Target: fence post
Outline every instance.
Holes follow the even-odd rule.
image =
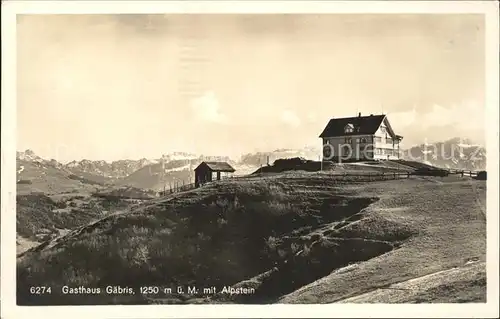
[[[396,173],[394,171],[394,179],[396,179]]]

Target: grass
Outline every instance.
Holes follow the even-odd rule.
[[[443,303],[486,302],[486,294],[483,292],[486,285],[486,271],[484,263],[476,263],[459,268],[454,268],[419,277],[381,288],[356,296],[339,301],[345,303],[361,302],[366,303],[381,302],[404,303]]]
[[[133,187],[109,187],[111,188],[104,189],[93,193],[92,196],[110,199],[139,199],[143,200],[152,199],[156,196],[156,192],[150,191],[145,190]]]
[[[18,177],[17,175],[17,195],[27,195],[36,192],[48,194],[55,194],[69,192],[76,190],[95,190],[96,187],[102,187],[104,178],[98,177],[91,174],[84,174],[83,178],[62,169],[42,163],[26,161],[17,159]]]
[[[362,263],[351,271],[332,274],[284,297],[279,301],[285,303],[329,303],[363,294],[378,288],[451,268],[464,266],[468,258],[478,258],[480,262],[485,260],[486,250],[486,230],[484,218],[476,202],[478,193],[472,191],[472,187],[484,185],[484,182],[448,177],[441,183],[434,183],[430,180],[417,178],[398,183],[372,184],[368,187],[359,187],[358,189],[382,199],[370,207],[370,216],[404,224],[413,229],[419,229],[418,234],[413,236],[398,249],[384,255]],[[348,236],[368,226],[370,234],[377,234],[380,222],[375,222],[371,228],[370,223],[355,225],[346,229]],[[485,296],[485,284],[479,287],[475,286],[474,290]],[[435,300],[441,300],[445,297],[435,292]],[[380,301],[376,295],[371,298],[372,302]],[[478,196],[485,197],[484,187]],[[463,291],[461,295],[468,295],[469,291]],[[426,296],[427,300],[433,300],[432,296]],[[353,281],[357,285],[350,285]]]
[[[293,172],[262,177],[258,176],[228,180],[197,189],[146,202],[127,213],[105,217],[87,226],[76,229],[60,239],[32,251],[18,259],[18,301],[22,304],[79,304],[233,302],[252,303],[259,302],[314,303],[333,302],[364,294],[377,288],[463,264],[466,256],[477,256],[482,260],[485,254],[485,222],[477,214],[475,196],[485,193],[479,181],[447,177],[436,182],[418,177],[392,182],[356,183],[334,179],[329,174]],[[230,297],[217,295],[207,299],[202,296],[131,296],[76,296],[55,294],[34,299],[29,296],[28,287],[42,283],[58,290],[63,284],[99,287],[114,285],[134,287],[153,285],[161,287],[195,284],[200,287],[250,286],[257,290],[253,296]],[[347,272],[331,272],[352,264],[358,265]],[[470,183],[476,183],[474,194]],[[421,294],[419,298],[432,298]]]
[[[85,280],[85,285],[95,286],[116,285],[138,287],[142,285],[171,285],[197,283],[222,287],[265,272],[294,253],[283,246],[283,236],[301,228],[321,225],[338,219],[371,203],[374,199],[352,198],[319,191],[303,194],[295,192],[296,186],[278,180],[274,182],[243,180],[226,181],[151,203],[131,213],[110,216],[70,234],[50,247],[31,252],[19,259],[18,267],[19,299],[27,302],[26,287],[40,280],[59,288],[63,283]],[[270,240],[280,244],[280,249],[273,249]],[[55,296],[46,303],[62,302]],[[74,269],[79,272],[66,272],[67,267]],[[99,303],[108,302],[100,295]],[[80,298],[75,297],[73,302],[80,302]],[[284,244],[291,247],[292,240]]]
[[[68,193],[49,196],[42,194],[17,195],[16,199],[16,216],[17,234],[21,237],[20,241],[26,243],[26,241],[37,242],[48,240],[60,235],[60,230],[71,229],[85,225],[117,210],[128,208],[129,204],[125,201],[117,199],[96,198],[84,193]],[[32,245],[23,245],[23,247],[28,247]],[[19,252],[24,251],[20,248]]]
[[[98,181],[94,179],[91,179],[80,176],[73,174],[71,174],[67,176],[69,177],[67,178],[80,181],[81,183],[93,185],[98,185],[102,186],[106,185],[106,183],[102,181]]]

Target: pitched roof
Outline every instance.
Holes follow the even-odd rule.
[[[343,118],[331,119],[319,137],[331,137],[351,135],[373,134],[377,131],[380,126],[386,115],[371,115],[369,116],[363,116]],[[345,133],[344,129],[347,124],[352,124],[354,128],[353,132],[349,133]]]
[[[235,170],[231,165],[226,162],[203,162],[194,170],[196,170],[202,166],[202,165],[206,165],[211,171],[216,172],[235,172]]]

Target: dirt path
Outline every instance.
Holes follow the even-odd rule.
[[[374,290],[337,301],[337,303],[389,302],[404,302],[410,299],[414,299],[430,290],[445,290],[449,286],[458,282],[472,282],[484,273],[484,279],[486,272],[486,266],[485,262],[468,261],[464,266],[458,267],[454,267],[417,277],[390,285],[390,286],[378,288]]]

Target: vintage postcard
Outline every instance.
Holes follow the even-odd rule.
[[[7,1],[2,3],[2,153],[1,286],[2,318],[51,318],[55,316],[91,318],[296,317],[498,317],[498,156],[499,152],[498,5],[490,1],[403,2],[267,1],[109,1]]]

